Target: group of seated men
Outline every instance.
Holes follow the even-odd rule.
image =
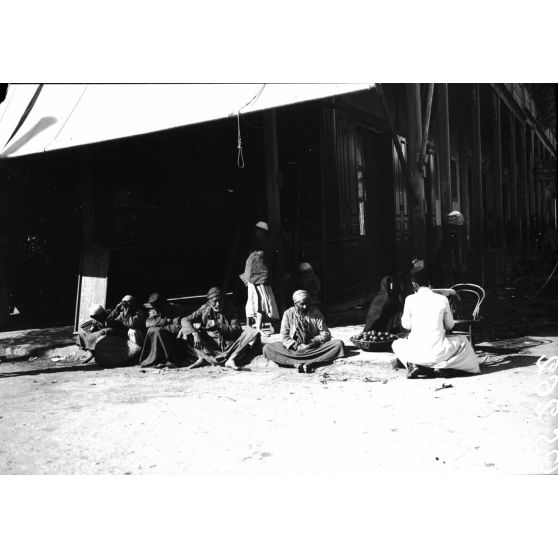
[[[249,326],[243,327],[239,321],[235,307],[226,301],[222,290],[214,286],[207,294],[207,301],[193,313],[188,313],[183,306],[170,302],[158,293],[151,294],[147,303],[142,306],[130,295],[125,296],[113,311],[107,311],[99,304],[90,309],[90,320],[80,326],[77,345],[89,352],[87,360],[95,358],[98,344],[104,339],[119,337],[122,343],[137,349],[128,353],[127,362],[116,363],[123,365],[128,363],[139,354],[140,367],[183,367],[192,368],[205,365],[218,365],[237,370],[262,350],[262,345],[259,331]],[[293,295],[293,306],[286,310],[282,318],[279,342],[270,342],[263,345],[263,354],[267,359],[280,365],[293,367],[302,373],[312,373],[316,366],[326,364],[345,355],[345,347],[341,340],[332,339],[321,312],[311,304],[311,294],[305,290],[296,290]]]

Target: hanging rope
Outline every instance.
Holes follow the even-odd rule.
[[[242,110],[249,105],[253,103],[258,99],[265,88],[266,84],[263,84],[260,89],[253,98],[240,108],[237,112],[237,166],[241,169],[245,167],[245,163],[243,153],[241,132],[240,123],[240,114]]]

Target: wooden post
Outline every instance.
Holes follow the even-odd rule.
[[[376,84],[376,91],[380,100],[388,125],[399,160],[404,173],[408,193],[412,203],[417,203],[416,195],[411,186],[411,183],[409,166],[403,153],[396,129],[389,109],[383,88],[382,84]]]
[[[278,298],[279,311],[283,311],[285,307],[283,253],[281,243],[280,181],[279,172],[276,109],[270,109],[264,113],[264,139],[265,161],[267,216],[273,248],[276,256],[275,261],[274,282],[276,286],[274,290]]]
[[[506,215],[504,215],[503,200],[502,167],[501,127],[501,105],[499,96],[496,91],[491,91],[491,101],[493,117],[493,176],[494,198],[494,215],[496,223],[495,238],[495,245],[500,248],[506,245],[505,225]]]
[[[414,257],[422,259],[426,258],[426,245],[425,238],[426,234],[425,217],[426,207],[424,185],[424,179],[420,157],[422,126],[420,91],[420,84],[406,84],[406,92],[408,115],[408,126],[407,151],[410,181],[410,188],[414,193],[415,199],[412,204],[411,223],[413,234]]]
[[[473,149],[473,175],[472,202],[472,234],[473,256],[475,263],[475,271],[482,284],[484,284],[483,243],[483,229],[484,213],[482,197],[482,156],[480,108],[480,88],[479,84],[473,84],[472,107]]]
[[[440,143],[440,162],[439,166],[440,170],[440,189],[442,220],[447,214],[452,211],[451,180],[450,141],[449,115],[448,84],[439,84],[438,89],[438,111]]]
[[[529,203],[528,194],[529,192],[527,176],[527,159],[528,155],[526,151],[526,126],[522,122],[520,125],[520,139],[520,190],[518,194],[518,207],[523,209],[518,210],[519,216],[518,220],[519,230],[519,235],[521,242],[521,253],[523,259],[526,255],[526,237],[529,212]]]
[[[512,110],[509,114],[510,136],[510,167],[509,171],[510,179],[509,192],[508,196],[510,201],[509,205],[511,221],[512,259],[515,262],[517,258],[518,243],[517,245],[518,222],[517,187],[517,175],[516,152],[516,132],[515,128],[516,120]]]
[[[534,170],[535,166],[535,154],[534,156],[535,140],[534,130],[531,126],[528,131],[530,140],[529,145],[528,162],[529,160],[528,169],[529,204],[529,215],[527,236],[529,240],[529,256],[534,256],[535,245],[533,241],[535,233],[536,206],[535,183],[535,174]]]

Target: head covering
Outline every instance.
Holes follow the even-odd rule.
[[[457,211],[452,211],[447,215],[445,219],[447,224],[452,225],[458,226],[462,226],[464,223],[464,218],[461,212]]]
[[[258,221],[255,225],[254,227],[257,228],[264,230],[268,232],[269,232],[269,228],[267,223],[262,221]]]
[[[306,262],[304,262],[299,265],[299,271],[308,271],[312,272],[313,270],[313,269],[310,263]]]
[[[106,312],[103,306],[99,304],[94,304],[90,307],[89,312],[89,316],[92,317],[97,317],[102,315],[106,313]]]
[[[132,295],[126,295],[122,298],[122,302],[128,302],[128,303],[136,301]]]
[[[210,299],[223,296],[222,295],[222,292],[220,288],[216,287],[212,287],[208,292],[206,296],[209,300]]]
[[[148,301],[145,305],[145,307],[149,308],[153,308],[153,305],[159,305],[159,306],[166,302],[166,300],[160,293],[154,292],[156,293],[153,293],[149,296]]]
[[[396,322],[398,318],[398,314],[402,309],[401,303],[399,302],[397,288],[392,291],[389,287],[390,283],[394,282],[392,276],[386,276],[381,279],[380,289],[372,301],[369,307],[363,332],[375,330],[390,331],[393,327],[398,325]]]
[[[310,294],[305,290],[297,290],[292,294],[293,302],[295,303],[310,299]]]

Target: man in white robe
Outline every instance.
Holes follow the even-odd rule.
[[[407,297],[405,301],[401,324],[404,329],[411,330],[407,338],[394,341],[392,347],[395,354],[407,369],[407,378],[414,378],[424,372],[421,367],[431,368],[437,371],[444,369],[450,369],[474,374],[480,372],[478,361],[471,345],[465,335],[446,335],[446,330],[451,330],[454,326],[454,320],[447,297],[432,291],[427,274],[424,269],[420,269],[413,273],[413,280],[418,286],[416,293]]]

